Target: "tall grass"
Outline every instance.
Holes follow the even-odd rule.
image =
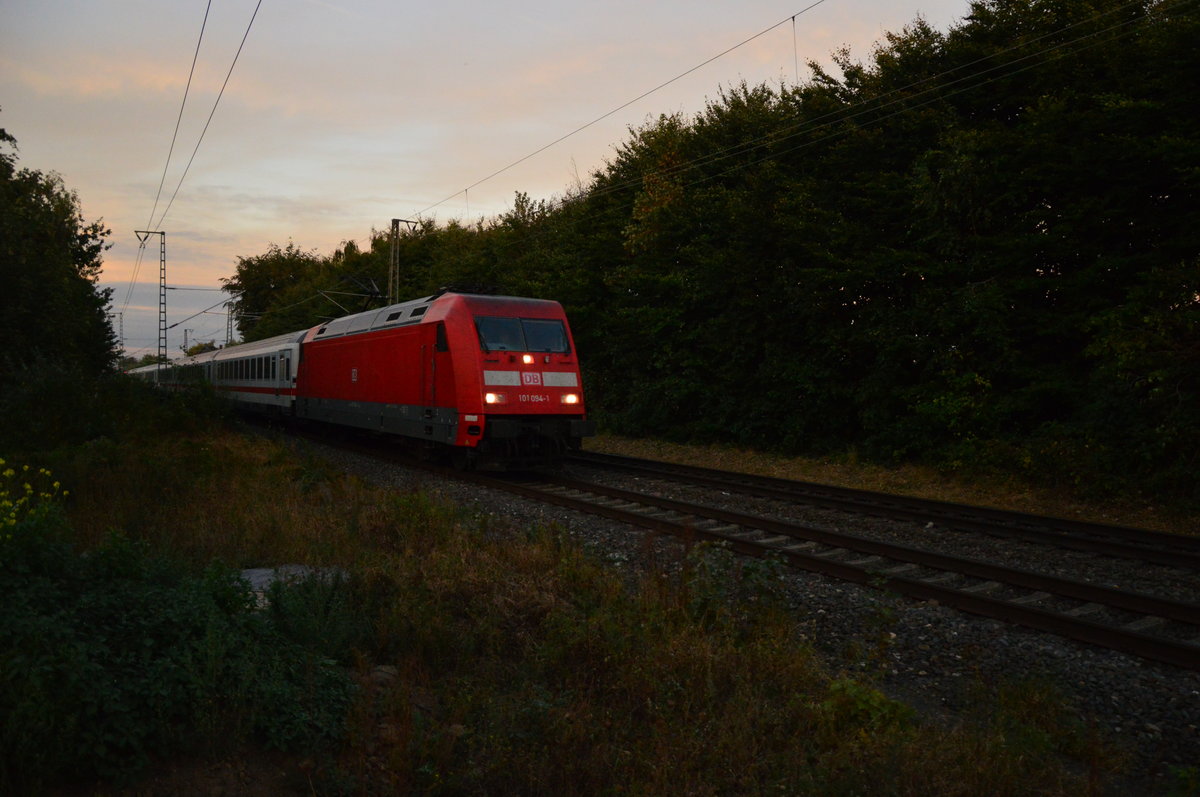
[[[53,451],[54,474],[72,493],[52,530],[29,531],[42,549],[55,551],[42,572],[54,584],[88,583],[104,598],[79,597],[60,611],[37,613],[45,601],[6,553],[0,569],[34,617],[3,640],[18,658],[38,654],[38,629],[86,630],[82,606],[101,603],[111,610],[91,627],[122,627],[122,650],[140,651],[133,659],[92,656],[106,644],[82,635],[65,647],[89,654],[53,660],[54,676],[112,684],[147,665],[150,678],[97,696],[89,706],[119,696],[123,720],[107,724],[116,755],[98,755],[77,771],[81,777],[136,776],[182,748],[227,749],[229,745],[270,744],[316,761],[312,784],[317,793],[558,794],[1080,794],[1098,787],[1084,772],[1104,772],[1103,752],[1071,728],[995,704],[976,725],[947,729],[922,723],[913,711],[867,684],[826,671],[814,653],[796,638],[769,567],[741,567],[722,550],[698,545],[677,576],[653,575],[632,586],[553,528],[519,528],[446,505],[420,493],[396,493],[358,481],[289,446],[195,422],[169,434],[147,419],[137,434],[109,435]],[[45,738],[63,737],[51,756],[12,736],[4,737],[8,784],[42,784],[62,764],[92,718],[67,706],[73,692],[42,689],[20,716],[44,716]],[[321,568],[313,579],[271,588],[267,610],[230,575],[234,568],[299,563]],[[0,669],[0,698],[9,711],[22,684],[7,658]]]

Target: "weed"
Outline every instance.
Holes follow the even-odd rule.
[[[700,623],[706,625],[723,622],[744,622],[759,614],[762,607],[777,607],[782,604],[780,587],[783,563],[774,557],[750,559],[736,555],[721,542],[704,542],[691,547],[685,559],[683,574],[687,606],[690,615]],[[756,605],[755,610],[747,612],[746,607]]]
[[[1171,782],[1168,793],[1169,797],[1191,797],[1200,794],[1200,766],[1177,766],[1170,769]]]
[[[907,709],[868,686],[845,678],[829,681],[811,650],[794,642],[793,620],[778,608],[778,563],[741,561],[717,546],[695,546],[679,583],[656,575],[639,589],[590,559],[557,528],[510,528],[485,516],[474,518],[425,494],[381,491],[263,439],[245,440],[222,430],[197,435],[198,422],[183,421],[180,434],[162,434],[182,405],[154,399],[138,433],[105,420],[106,434],[40,459],[74,490],[68,506],[59,498],[18,519],[0,560],[0,714],[0,792],[22,793],[71,776],[93,791],[100,777],[133,779],[157,758],[184,748],[214,755],[265,746],[302,752],[318,762],[314,786],[334,793],[779,793],[866,794],[1072,793],[1079,787],[1048,755],[1026,755],[1047,740],[1033,734],[1025,747],[1005,740],[1011,728],[976,735],[924,728]],[[302,562],[318,572],[344,574],[273,586],[264,612],[234,570],[215,561],[246,567]]]
[[[65,514],[47,510],[28,510],[11,526],[0,567],[0,592],[6,596],[6,610],[0,616],[0,708],[5,717],[0,739],[0,791],[38,790],[52,777],[128,780],[142,771],[150,759],[193,744],[220,745],[253,734],[278,747],[293,749],[337,739],[351,694],[346,674],[283,636],[265,618],[250,611],[251,598],[232,572],[212,567],[202,576],[193,576],[173,561],[151,553],[147,543],[116,535],[86,554],[75,550]]]
[[[65,499],[69,493],[63,489],[59,481],[54,480],[50,472],[44,468],[33,469],[27,464],[21,465],[19,470],[0,458],[0,546],[13,539],[12,529],[20,523],[35,520],[41,515],[54,511],[60,499]],[[3,561],[3,548],[0,547],[0,561]]]
[[[268,589],[267,598],[270,618],[276,630],[285,637],[306,649],[347,664],[352,661],[355,651],[368,651],[374,646],[375,636],[370,601],[345,572],[333,570],[313,572],[301,579],[276,580]]]
[[[1008,750],[1029,760],[1046,762],[1065,757],[1081,762],[1096,780],[1104,773],[1117,771],[1123,763],[1123,755],[1108,743],[1065,702],[1060,691],[1052,683],[1032,677],[1019,680],[976,685],[974,704],[981,712],[981,724],[1003,739]]]
[[[873,730],[910,725],[916,718],[915,711],[911,707],[887,697],[877,689],[848,678],[841,678],[831,682],[828,687],[828,697],[820,704],[825,721],[840,732],[845,732],[847,726]]]

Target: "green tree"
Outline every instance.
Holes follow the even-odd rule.
[[[90,376],[110,371],[117,361],[117,343],[107,311],[111,291],[97,289],[107,231],[100,221],[85,223],[77,195],[66,188],[58,174],[16,168],[16,140],[0,128],[0,340],[4,354],[0,356],[0,385],[13,376],[15,370],[47,360]]]
[[[208,352],[215,351],[219,348],[215,345],[215,341],[201,341],[187,348],[184,352],[186,356],[192,356]]]
[[[225,291],[230,292],[235,323],[244,340],[256,340],[289,330],[268,331],[264,334],[258,330],[259,322],[269,310],[281,306],[279,299],[289,289],[299,284],[320,268],[321,258],[313,251],[304,251],[290,240],[285,249],[272,242],[265,254],[238,258],[235,276],[222,280]]]
[[[1159,486],[1175,495],[1194,494],[1200,422],[1196,329],[1200,238],[1200,135],[1192,118],[1200,100],[1200,14],[1193,5],[1111,0],[975,0],[962,22],[941,33],[920,19],[885,37],[862,62],[843,49],[801,85],[724,87],[696,117],[668,114],[630,131],[609,162],[560,203],[536,201],[518,192],[512,210],[487,224],[425,223],[399,236],[401,296],[418,296],[444,285],[473,285],[563,301],[572,321],[593,413],[615,431],[703,441],[720,440],[816,453],[852,448],[876,457],[1017,468],[1078,484]],[[312,262],[302,277],[266,292],[257,334],[304,327],[293,314],[342,314],[321,297],[369,274],[383,283],[391,242],[374,234],[370,252],[347,249]],[[247,286],[271,281],[284,251],[248,260]]]

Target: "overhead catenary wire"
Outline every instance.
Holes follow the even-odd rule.
[[[666,87],[789,22],[794,23],[795,18],[824,3],[827,0],[817,0],[808,6],[792,15],[766,28],[689,69],[628,101],[564,135],[484,177],[468,186],[417,212],[417,217],[486,182],[521,164],[552,147]]]
[[[165,209],[152,229],[161,226],[170,210],[189,171],[225,91],[261,6],[263,0],[258,0],[256,6],[215,101],[187,164]]]
[[[765,135],[709,152],[703,155],[654,172],[657,176],[672,177],[695,167],[709,164],[745,153],[769,141],[776,144],[839,123],[856,120],[862,117],[902,103],[907,106],[873,121],[879,122],[912,108],[920,107],[1035,67],[1040,64],[1029,64],[1002,74],[981,78],[1041,56],[1065,57],[1068,53],[1052,54],[1098,36],[1137,24],[1140,20],[1125,20],[1085,34],[956,78],[948,82],[939,82],[915,94],[909,93],[914,89],[1013,52],[1140,4],[1142,0],[1134,0],[1122,5],[937,74],[926,77],[868,100],[862,101],[792,125],[779,128]],[[807,147],[841,134],[836,132],[785,150],[776,150],[750,164],[740,164],[717,174],[699,178],[686,184],[690,186],[709,181],[771,158]],[[622,191],[643,183],[644,174],[632,179],[589,190],[586,196],[597,197]],[[1166,10],[1188,4],[1191,0],[1173,4],[1165,3],[1159,7]],[[1078,52],[1099,43],[1092,42],[1070,52]],[[565,205],[571,199],[563,199],[558,205]],[[945,93],[947,88],[956,87],[952,92]]]
[[[159,203],[173,153],[196,66],[208,18],[211,8],[211,0],[208,0],[184,93],[168,153],[160,182],[146,226],[148,230],[153,229],[152,222]],[[145,249],[144,238],[140,243],[128,289],[123,307],[123,313],[128,307],[140,269]]]
[[[769,141],[777,143],[838,123],[857,120],[862,117],[902,103],[906,106],[875,121],[883,121],[907,110],[915,109],[1036,67],[1039,63],[1030,64],[981,80],[976,79],[1042,56],[1049,56],[1055,59],[1096,46],[1097,42],[1092,42],[1068,53],[1055,53],[1065,48],[1107,33],[1136,24],[1139,20],[1126,20],[1095,31],[957,78],[948,82],[942,82],[914,94],[906,93],[915,88],[1019,49],[1134,5],[1141,5],[1139,0],[1059,29],[961,66],[919,80],[871,99],[826,113],[818,117],[775,130],[768,134],[724,148],[655,172],[659,176],[670,177],[694,167],[708,164],[739,155]],[[643,182],[641,177],[634,180],[614,184],[589,194],[599,196],[629,188]],[[834,137],[841,133],[834,133],[792,148],[774,151],[771,155],[752,162],[759,163],[771,157],[792,152]],[[753,164],[741,164],[720,174],[701,178],[689,185],[711,180]],[[946,89],[956,87],[953,91],[945,93]],[[934,95],[919,102],[912,101]]]
[[[418,212],[417,217],[492,179],[631,105],[785,24],[792,23],[795,49],[796,19],[825,1],[817,1],[684,72],[562,136],[519,159]],[[1142,6],[1145,0],[1133,0],[1085,19],[977,60],[942,73],[924,78],[909,85],[886,93],[876,100],[903,93],[923,84],[992,59],[999,55],[1026,47],[1041,40],[1135,6]],[[678,164],[670,170],[658,173],[668,173],[717,159],[725,153],[738,153],[761,143],[776,134],[713,152],[700,158]],[[833,117],[844,118],[844,108],[821,117]],[[797,127],[816,126],[820,119],[801,122]],[[798,81],[798,52],[793,51]],[[1167,3],[1161,3],[1160,8],[1174,7]],[[609,186],[610,190],[620,190],[619,186]],[[1047,48],[1046,53],[1055,48]]]
[[[884,110],[903,103],[904,107],[899,108],[870,121],[879,123],[898,115],[1043,65],[1045,61],[1029,62],[1042,56],[1055,60],[1100,45],[1099,37],[1107,33],[1132,34],[1131,28],[1142,19],[1124,20],[1085,34],[956,78],[948,82],[939,82],[914,94],[907,93],[913,89],[1039,42],[1139,3],[1135,1],[1042,35],[968,63],[922,79],[874,98],[804,122],[774,131],[770,134],[677,165],[659,173],[670,176],[696,166],[716,162],[745,152],[769,140],[777,143]],[[688,187],[713,180],[781,155],[791,153],[844,134],[840,129],[815,139],[770,154],[746,164],[739,164],[723,171],[687,182]],[[588,192],[592,196],[599,196],[633,187],[640,179]],[[319,293],[281,309],[288,309],[322,297]],[[208,308],[174,324],[172,328],[213,308]],[[1191,0],[1172,5],[1163,4],[1167,8],[1185,5]]]
[[[863,102],[846,106],[831,114],[775,130],[765,136],[679,164],[660,173],[671,174],[692,167],[718,161],[744,152],[767,141],[778,143],[833,124],[857,120],[868,114],[876,114],[903,102],[904,107],[870,120],[869,124],[879,124],[909,108],[918,108],[1036,67],[1045,62],[1027,63],[1030,59],[1046,56],[1057,59],[1098,44],[1096,37],[1137,23],[1143,18],[1128,20],[1077,37],[965,75],[961,71],[1016,50],[1026,50],[1035,43],[1141,3],[1128,3],[989,55],[976,61],[927,77]],[[462,193],[485,182],[603,119],[783,24],[791,20],[795,39],[796,16],[804,12],[799,12],[737,45],[605,114],[474,183]],[[785,149],[776,149],[763,158],[691,181],[688,185],[713,180],[771,157],[789,153],[841,134],[841,131]],[[599,195],[629,187],[627,183],[623,185],[610,184],[593,195]],[[913,94],[912,90],[932,81],[937,84]],[[1172,4],[1168,2],[1158,6],[1168,9],[1188,4]],[[426,209],[431,209],[458,195],[457,193]],[[947,82],[937,82],[955,74],[960,75]],[[1068,47],[1093,40],[1068,52]],[[798,72],[798,52],[794,52],[794,58]]]
[[[937,95],[924,101],[894,110],[875,121],[883,121],[907,112],[1015,75],[1039,67],[1043,63],[1032,63],[969,85],[961,86],[944,94],[940,90],[961,82],[967,77],[921,93],[926,94],[938,91]],[[1010,61],[1005,64],[969,77],[975,77],[1008,66],[1012,66],[1042,55],[1049,55],[1049,60],[1057,60],[1098,45],[1102,42],[1093,41],[1069,52],[1054,52],[1067,46],[1134,24],[1133,22],[1122,22],[1100,31],[1082,36],[1063,45],[1057,45],[1027,56]],[[777,156],[794,152],[841,135],[839,130],[814,141],[805,142],[792,147],[774,152],[749,164],[741,164],[714,175],[710,175],[687,183],[688,187],[710,181],[725,176],[749,165],[756,165]],[[902,98],[877,107],[863,109],[851,115],[842,117],[836,121],[848,120],[895,105],[908,98]],[[780,140],[792,138],[806,131],[799,131]],[[1124,31],[1122,35],[1128,35],[1132,31]]]
[[[148,219],[146,229],[153,229],[152,223],[160,200],[182,120],[195,70],[211,6],[211,0],[208,1],[201,28],[188,77],[184,93],[163,172],[151,212]]]
[[[224,299],[187,317],[168,326],[167,329],[172,329],[192,319],[204,314],[208,313],[216,308],[227,304],[238,296],[242,295],[243,291],[231,295],[229,299]]]
[[[864,123],[868,125],[881,123],[904,112],[929,105],[1099,45],[1099,37],[1109,33],[1122,37],[1137,33],[1136,25],[1145,21],[1144,17],[1123,20],[982,69],[941,82],[945,78],[1004,56],[1141,4],[1141,0],[1126,3],[939,73],[921,79],[868,100],[848,105],[815,118],[773,130],[767,134],[655,171],[659,177],[674,177],[694,167],[713,163],[742,154],[768,142],[776,144],[841,123],[851,122],[900,104],[904,106]],[[784,149],[774,149],[760,158],[682,183],[680,187],[690,187],[721,178],[779,156],[792,153],[845,134],[846,130],[834,130],[818,138]],[[583,196],[593,198],[621,192],[642,184],[646,175],[640,174],[630,179],[587,190]],[[1190,5],[1196,0],[1183,0],[1173,3],[1167,0],[1156,6],[1155,11],[1168,11]],[[569,197],[547,204],[548,211],[564,206],[582,197]],[[935,84],[914,94],[911,90],[930,83]],[[1047,61],[1027,62],[1045,56]]]
[[[150,216],[151,223],[147,224],[147,229],[157,229],[161,226],[174,201],[193,162],[218,106],[259,11],[262,0],[258,1],[220,90],[187,164],[166,207],[157,222],[153,222],[177,138],[180,125],[193,77],[211,6],[211,0],[207,4],[190,71],[163,174]],[[145,247],[144,239],[140,245],[122,311],[127,310],[139,274]]]

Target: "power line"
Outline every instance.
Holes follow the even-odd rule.
[[[160,227],[171,207],[193,162],[229,81],[260,8],[262,0],[258,0],[254,11],[216,99],[190,158],[166,208],[159,218],[156,226]]]
[[[768,27],[737,44],[647,91],[600,116],[485,177],[418,212],[417,217],[511,169],[550,148],[675,82],[789,22],[794,23],[795,19],[827,0],[817,0],[808,6],[792,15]]]
[[[779,128],[766,135],[713,151],[655,173],[662,176],[673,176],[690,168],[711,163],[741,154],[768,141],[778,143],[838,122],[845,122],[902,103],[906,103],[933,94],[933,98],[909,107],[921,107],[930,103],[1032,68],[1038,64],[1024,66],[1007,73],[979,80],[986,75],[1065,48],[1102,34],[1135,24],[1139,20],[1126,20],[1095,31],[957,78],[948,82],[940,82],[914,94],[907,93],[920,86],[933,82],[1065,32],[1134,6],[1141,5],[1141,0],[1134,0],[1121,6],[1044,34],[968,63],[922,79],[872,98],[793,125]],[[642,176],[631,180],[588,192],[590,196],[602,196],[629,188],[642,182]],[[772,153],[771,158],[817,142],[807,142],[797,147]],[[945,89],[964,84],[948,94],[941,94]],[[737,166],[721,174],[728,174],[744,166]],[[897,110],[877,121],[896,115]]]
[[[153,228],[149,224],[153,219],[159,202],[181,123],[196,65],[208,17],[211,7],[211,0],[209,0],[206,9],[189,74],[166,161],[152,210],[147,223],[147,229]]]
[[[150,216],[147,222],[147,229],[152,229],[151,222],[157,209],[177,138],[195,69],[208,17],[211,7],[211,0],[207,5],[188,78],[165,164]],[[146,242],[142,239],[138,252],[124,303],[123,310],[127,309],[139,274]]]
[[[849,120],[873,110],[878,110],[902,101],[911,101],[916,97],[935,92],[1041,55],[1046,54],[1102,33],[1132,24],[1136,21],[1128,21],[1115,24],[1103,30],[1083,36],[957,79],[947,84],[940,84],[914,95],[903,94],[917,87],[993,59],[997,56],[1025,48],[1032,44],[1130,8],[1143,5],[1143,0],[1135,0],[1092,16],[968,63],[890,91],[876,98],[774,131],[768,135],[716,151],[657,172],[668,176],[698,165],[723,159],[746,151],[768,140],[783,141],[810,130],[817,129],[836,120]],[[546,145],[505,167],[421,211],[422,214],[445,203],[467,190],[491,179],[645,97],[790,21],[795,29],[795,19],[823,2],[818,0],[795,14],[765,29],[691,69]],[[591,196],[599,196],[624,189],[640,182],[639,178],[623,184],[615,184],[586,192]],[[879,102],[887,97],[896,97],[889,102]],[[571,200],[565,199],[557,204],[564,205]],[[1170,8],[1175,6],[1164,4],[1160,8]],[[965,90],[961,89],[952,92],[951,96]]]
[[[223,300],[199,311],[167,327],[167,329],[172,329],[186,322],[203,314],[207,313],[215,308],[226,304],[230,302],[238,296],[245,292],[240,292],[231,295],[229,299]]]
[[[841,123],[849,122],[903,103],[903,106],[863,123],[867,125],[878,124],[907,111],[923,107],[1012,76],[1102,44],[1098,37],[1111,33],[1118,38],[1138,32],[1134,26],[1149,19],[1151,15],[1118,21],[1101,28],[956,78],[947,82],[939,82],[914,94],[907,93],[920,86],[952,76],[965,70],[1014,52],[1141,4],[1141,0],[1133,1],[1024,41],[970,62],[921,79],[868,100],[861,101],[796,124],[775,129],[766,135],[700,156],[653,173],[665,177],[678,175],[691,168],[724,160],[751,150],[767,142],[776,144]],[[845,131],[833,130],[818,138],[772,152],[750,162],[737,164],[722,171],[686,182],[681,187],[690,187],[721,178],[758,164],[844,135]],[[646,175],[641,174],[629,180],[587,190],[583,197],[592,198],[620,192],[643,183]],[[1193,0],[1172,3],[1168,1],[1157,6],[1157,10],[1168,10],[1189,5]],[[548,210],[564,206],[573,200],[569,198],[548,205]],[[1044,55],[1048,61],[1029,62]]]

